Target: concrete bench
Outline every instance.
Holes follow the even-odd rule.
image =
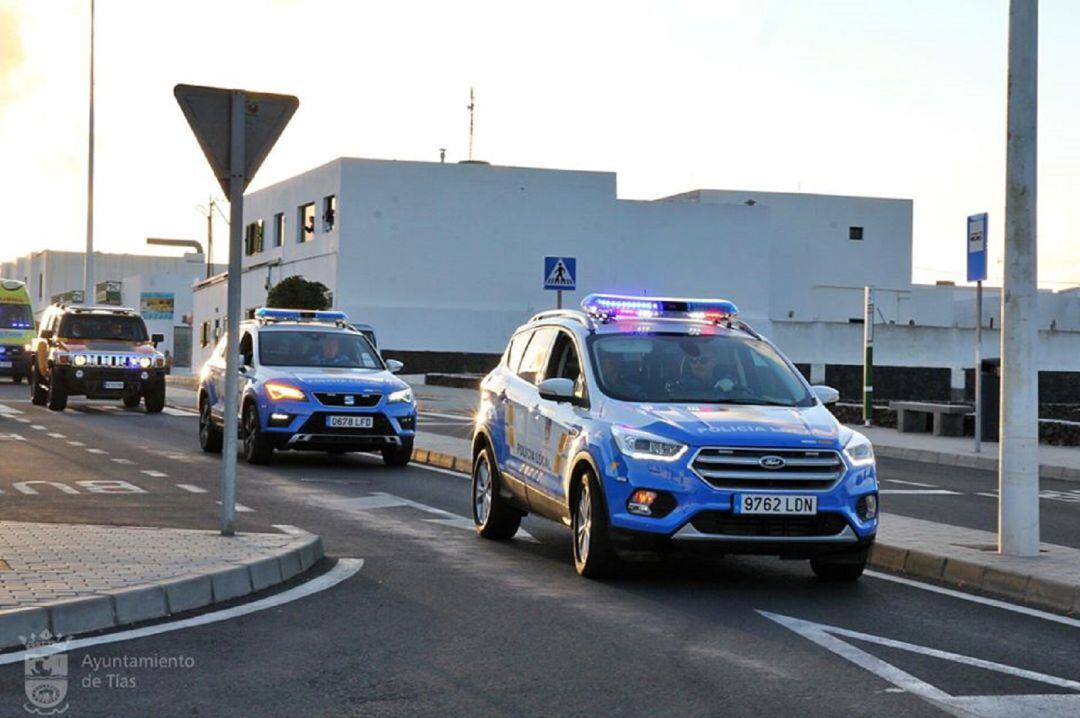
[[[926,433],[928,422],[932,417],[932,433],[937,436],[953,436],[958,437],[964,435],[964,415],[972,413],[974,408],[969,405],[951,404],[942,404],[929,402],[891,401],[889,407],[897,412],[897,429],[902,433]]]

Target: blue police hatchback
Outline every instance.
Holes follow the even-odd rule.
[[[255,312],[255,320],[241,323],[239,347],[241,362],[240,434],[243,457],[250,463],[267,463],[275,450],[325,451],[331,453],[378,451],[389,466],[405,466],[411,458],[416,426],[416,406],[410,386],[392,374],[403,368],[400,362],[383,359],[365,334],[349,324],[345,313],[261,308]],[[200,373],[198,392],[200,446],[207,452],[222,451],[226,339],[222,338]]]
[[[560,310],[539,313],[513,335],[498,367],[484,379],[473,444],[472,499],[474,523],[480,536],[499,539],[513,537],[525,513],[535,513],[571,526],[576,570],[587,578],[609,574],[623,553],[704,550],[715,554],[748,553],[810,560],[813,571],[824,579],[854,580],[862,574],[878,525],[878,488],[873,448],[864,436],[840,424],[824,404],[838,400],[835,389],[810,385],[777,348],[737,317],[737,308],[728,301],[589,295],[579,311]]]

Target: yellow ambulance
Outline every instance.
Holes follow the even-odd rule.
[[[18,383],[29,374],[29,357],[26,347],[34,337],[34,322],[30,295],[24,282],[11,279],[0,279],[0,376],[11,376],[14,382]]]

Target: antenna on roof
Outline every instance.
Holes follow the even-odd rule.
[[[469,129],[468,160],[473,161],[474,128],[475,108],[475,103],[474,88],[470,86],[470,91],[469,104],[467,108],[469,111]]]

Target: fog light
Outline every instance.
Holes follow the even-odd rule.
[[[279,412],[272,412],[269,417],[269,424],[272,426],[286,426],[291,422],[292,418],[290,414]]]
[[[140,378],[143,380],[147,380],[149,377],[149,373],[144,371],[140,373]]]
[[[856,507],[856,511],[860,519],[864,521],[876,518],[878,511],[878,501],[876,495],[870,494],[860,498]]]
[[[80,369],[79,369],[75,371],[75,377],[78,379],[82,379],[84,375],[84,371]]]
[[[632,513],[647,516],[652,516],[652,506],[658,497],[657,492],[641,489],[637,489],[631,496],[627,504],[627,509]]]

